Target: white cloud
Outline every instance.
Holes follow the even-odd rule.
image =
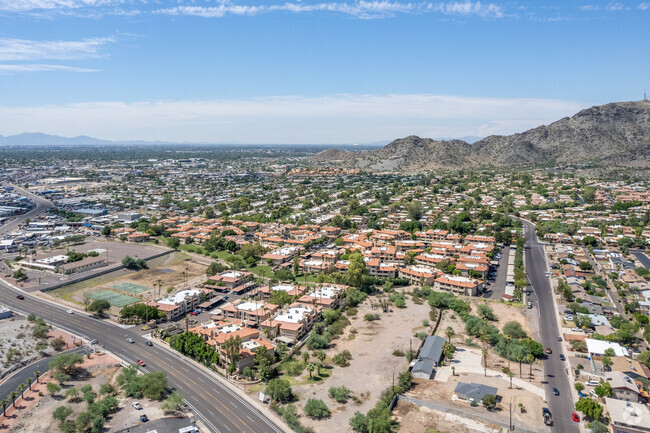
[[[503,17],[503,12],[501,7],[493,3],[485,4],[478,2],[466,1],[464,2],[455,2],[443,3],[436,5],[432,5],[434,10],[450,15],[475,15],[484,16]]]
[[[644,10],[646,10],[650,9],[650,4],[648,3],[641,3],[638,5],[638,9],[646,11]]]
[[[333,143],[370,142],[415,134],[432,137],[448,137],[472,135],[507,134],[521,131],[570,115],[587,105],[568,101],[541,99],[476,98],[441,95],[345,95],[318,97],[287,96],[240,100],[113,102],[90,102],[73,104],[26,107],[0,106],[0,123],[3,135],[20,133],[26,131],[36,131],[67,136],[86,135],[115,140],[133,139],[182,141],[272,143]]]
[[[45,10],[68,9],[73,9],[87,7],[103,6],[113,4],[122,3],[122,0],[0,0],[0,10],[17,12],[22,11]]]
[[[103,46],[115,39],[109,37],[102,38],[92,38],[79,41],[39,41],[19,39],[4,38],[0,38],[0,61],[24,61],[45,59],[66,60],[93,58],[99,57]]]
[[[605,8],[608,11],[618,11],[627,10],[628,8],[624,5],[620,3],[616,3],[612,2],[610,4],[609,2]]]
[[[580,7],[580,9],[586,11],[596,11],[600,9],[601,8],[597,5],[585,5]]]
[[[81,68],[62,65],[40,64],[0,64],[0,73],[34,72],[43,71],[55,71],[78,72],[96,72],[99,71],[95,69]]]
[[[442,3],[437,4],[429,3],[404,3],[397,1],[380,0],[366,1],[358,1],[351,3],[329,2],[308,4],[287,2],[282,4],[260,5],[246,5],[236,4],[229,0],[222,0],[218,6],[180,6],[160,9],[154,12],[170,15],[198,16],[208,18],[220,18],[229,14],[236,15],[252,15],[280,11],[296,13],[323,12],[341,13],[361,18],[377,18],[393,16],[397,13],[416,13],[437,12],[449,15],[472,15],[502,17],[503,13],[500,6],[471,1]]]

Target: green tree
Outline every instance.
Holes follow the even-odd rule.
[[[589,398],[580,398],[576,404],[575,403],[575,408],[586,416],[590,417],[593,420],[598,420],[602,414],[603,408],[600,404],[593,400]]]
[[[61,386],[53,382],[49,382],[46,386],[47,390],[50,394],[54,395],[61,390]]]
[[[333,399],[339,403],[346,403],[351,393],[349,389],[344,386],[339,387],[330,387],[328,391],[329,397]]]
[[[316,399],[309,399],[304,407],[304,411],[306,415],[314,419],[321,419],[329,417],[330,412],[326,404],[322,400]]]
[[[83,359],[82,355],[77,353],[71,354],[63,354],[56,357],[50,361],[48,365],[49,369],[58,371],[68,375],[75,375],[78,365],[83,363]]]
[[[478,315],[482,318],[487,320],[494,321],[498,320],[492,308],[485,304],[480,304],[477,309],[478,313]]]
[[[451,343],[452,338],[455,336],[455,332],[453,328],[450,326],[448,326],[445,331],[445,335],[448,341]]]
[[[347,279],[350,285],[359,288],[361,287],[366,276],[368,272],[366,266],[363,256],[358,251],[350,255],[348,269],[346,273]]]
[[[407,210],[408,218],[412,219],[413,220],[418,221],[422,218],[423,214],[423,209],[422,204],[418,201],[413,201],[407,205]]]
[[[485,408],[492,411],[495,407],[497,402],[496,398],[497,397],[492,394],[487,394],[482,398],[481,402]]]
[[[179,411],[181,407],[183,402],[183,398],[179,392],[175,391],[168,396],[166,400],[161,403],[161,408],[165,414],[175,413]]]
[[[503,330],[503,334],[509,336],[513,338],[519,338],[517,339],[525,338],[527,335],[525,331],[522,327],[520,323],[516,321],[509,321],[504,325]]]
[[[276,378],[269,381],[265,389],[265,394],[269,396],[273,401],[282,402],[288,402],[292,400],[293,396],[292,390],[289,381],[285,379]]]
[[[596,386],[594,390],[598,397],[610,397],[613,393],[613,391],[611,385],[607,382],[601,382],[600,385]]]
[[[70,407],[64,406],[63,405],[58,407],[52,412],[52,417],[57,420],[61,422],[64,422],[68,416],[69,417],[73,412],[73,411]]]
[[[69,399],[72,400],[76,399],[79,395],[79,390],[75,387],[68,387],[64,392],[64,396]]]
[[[109,310],[111,308],[111,304],[106,300],[100,299],[92,302],[86,309],[97,314],[97,316],[102,317],[105,311]]]

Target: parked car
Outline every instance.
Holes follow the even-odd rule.
[[[560,395],[559,391],[557,387],[553,387],[552,389],[553,395],[558,396]]]
[[[557,336],[557,341],[559,342],[563,341],[562,340],[561,336]]]
[[[572,420],[576,422],[579,422],[580,421],[580,417],[574,412],[573,414],[572,412]]]
[[[189,311],[189,315],[196,316],[197,316],[197,313],[195,311],[191,311],[190,313]]]
[[[566,361],[566,359],[564,355],[562,354],[560,354],[559,357],[561,361]]]
[[[585,382],[586,385],[591,386],[598,386],[600,383],[598,381],[594,380],[589,380]]]
[[[66,312],[69,314],[74,314],[74,311],[70,309],[69,308]]]
[[[140,417],[140,421],[144,423],[144,422],[148,422],[148,418],[146,414],[142,414]]]
[[[135,408],[137,410],[141,410],[142,408],[141,404],[138,402],[133,402],[132,404],[133,408]]]
[[[596,398],[598,398],[598,396],[594,389],[591,389],[589,392],[590,395]]]
[[[140,365],[141,367],[145,367],[146,365],[146,363],[145,362],[141,360],[137,360],[136,363]]]

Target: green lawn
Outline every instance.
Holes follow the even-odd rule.
[[[315,282],[316,280],[316,276],[310,275],[302,275],[304,276],[296,277],[296,281],[299,282]]]
[[[273,273],[270,266],[266,265],[259,265],[257,266],[248,268],[249,271],[259,276],[270,278],[273,276]]]
[[[233,257],[234,255],[228,251],[224,251],[226,250],[222,251],[218,251],[211,253],[211,257],[215,258],[215,257],[223,260],[228,261],[228,259]]]

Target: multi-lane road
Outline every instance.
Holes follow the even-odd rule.
[[[575,411],[568,374],[570,374],[568,362],[559,360],[559,355],[563,353],[562,344],[557,339],[560,335],[552,290],[549,279],[546,275],[547,267],[545,258],[544,245],[538,241],[533,223],[522,220],[524,224],[526,242],[525,257],[527,274],[533,289],[533,295],[537,300],[539,316],[541,337],[544,348],[551,347],[552,353],[544,360],[545,388],[549,408],[553,416],[554,423],[553,430],[565,433],[579,432],[578,426],[571,418],[571,413]],[[553,396],[552,387],[557,387],[561,395]]]
[[[0,281],[0,303],[24,314],[33,313],[58,327],[88,339],[98,339],[98,345],[128,362],[133,363],[139,359],[146,362],[145,371],[166,371],[170,386],[182,394],[189,405],[213,433],[253,433],[282,432],[283,430],[271,421],[267,416],[209,373],[180,356],[156,345],[150,347],[145,344],[146,340],[136,332],[84,314],[68,314],[65,309],[26,294],[23,300],[17,299],[18,291]],[[133,338],[135,343],[126,342],[126,338]]]
[[[11,232],[15,230],[28,218],[32,219],[44,213],[49,208],[54,206],[53,203],[20,187],[13,185],[5,185],[14,187],[14,191],[27,198],[36,205],[36,206],[24,214],[22,214],[12,219],[0,227],[3,232]]]

